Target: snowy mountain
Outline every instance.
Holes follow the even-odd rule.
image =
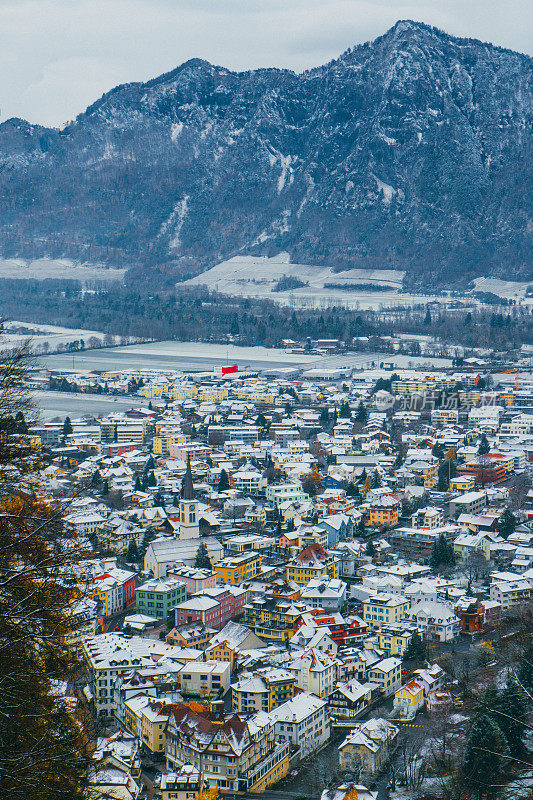
[[[270,254],[288,250],[293,261],[345,268],[405,268],[412,283],[427,284],[428,278],[443,283],[485,274],[532,280],[531,237],[531,183],[532,61],[529,57],[473,40],[456,39],[424,24],[401,21],[376,41],[352,48],[332,62],[301,74],[274,68],[238,73],[196,59],[144,84],[134,83],[112,89],[63,130],[47,129],[14,118],[0,125],[0,255],[48,256],[105,260],[120,266],[182,265],[191,273],[238,254]]]

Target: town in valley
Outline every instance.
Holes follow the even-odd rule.
[[[81,414],[28,422],[19,414],[16,429],[42,461],[38,479],[41,492],[59,508],[71,555],[60,571],[60,580],[73,589],[69,638],[79,660],[75,673],[56,681],[56,691],[73,712],[92,722],[90,785],[95,797],[187,799],[198,795],[303,800],[372,800],[445,797],[478,739],[497,751],[507,734],[512,755],[526,753],[527,714],[519,693],[531,691],[530,645],[533,578],[533,385],[527,351],[506,363],[487,350],[440,365],[397,366],[393,355],[341,367],[347,349],[340,340],[285,342],[286,352],[313,352],[326,360],[308,367],[280,365],[258,370],[238,363],[186,369],[121,365],[101,371],[69,365],[68,356],[60,369],[38,361],[23,378],[27,387],[43,398],[75,395]],[[512,797],[523,797],[523,768],[497,754],[491,757],[493,775],[505,776]],[[471,725],[488,695],[499,708],[516,708],[517,719],[507,726],[491,707],[482,717],[496,732]],[[86,410],[95,396],[109,399],[112,410],[103,414]]]

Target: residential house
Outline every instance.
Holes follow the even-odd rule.
[[[324,579],[316,578],[311,580],[301,592],[301,600],[313,608],[319,608],[325,611],[340,611],[346,600],[347,584],[339,579]]]
[[[401,684],[401,660],[395,657],[390,656],[372,665],[368,672],[368,678],[370,682],[379,684],[385,696],[388,696],[395,693]]]
[[[209,660],[207,661],[190,661],[182,665],[178,674],[181,691],[185,697],[218,698],[229,689],[231,670],[229,663]]]
[[[409,608],[409,601],[403,595],[393,595],[385,593],[380,593],[371,597],[366,601],[363,602],[363,616],[366,623],[371,627],[378,630],[382,627],[400,623],[405,617]]]
[[[138,612],[165,619],[173,612],[177,605],[186,600],[187,592],[186,583],[173,578],[167,578],[163,580],[150,580],[136,589],[136,607]]]
[[[375,683],[362,683],[355,678],[348,679],[350,680],[338,682],[329,697],[329,706],[331,717],[334,719],[343,721],[355,719],[367,710],[379,688]]]
[[[286,576],[288,581],[293,581],[301,586],[307,586],[312,579],[329,578],[339,579],[339,559],[325,550],[320,544],[311,544],[303,550],[293,559],[288,564],[286,570]]]
[[[373,775],[379,772],[395,748],[399,731],[398,727],[384,719],[375,718],[363,723],[357,723],[354,728],[339,747],[339,759],[341,769],[348,770],[369,775]]]
[[[407,615],[409,619],[416,623],[419,629],[423,633],[426,638],[443,642],[450,641],[458,636],[460,628],[460,621],[451,608],[444,603],[436,602],[423,601],[412,606]]]

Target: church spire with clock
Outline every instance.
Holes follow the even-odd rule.
[[[190,459],[188,455],[186,472],[182,484],[182,497],[179,504],[180,514],[180,539],[186,539],[199,538],[198,505],[194,496],[194,492]]]

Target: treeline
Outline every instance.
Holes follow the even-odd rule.
[[[264,344],[268,346],[277,345],[284,339],[302,340],[327,338],[349,343],[357,337],[367,337],[367,341],[356,342],[358,348],[388,352],[393,350],[392,342],[385,337],[425,333],[446,343],[461,344],[468,348],[491,347],[500,350],[511,350],[533,341],[533,317],[525,307],[514,306],[505,311],[448,309],[438,307],[384,311],[359,311],[336,307],[325,310],[313,309],[292,309],[264,299],[232,298],[210,292],[204,288],[176,289],[173,275],[158,270],[151,280],[142,271],[127,285],[116,285],[94,292],[85,292],[78,281],[58,280],[0,280],[0,314],[4,317],[23,321],[97,330],[109,335],[158,339],[233,341],[245,345]],[[420,354],[420,347],[414,352],[415,343],[405,347],[414,356]]]

